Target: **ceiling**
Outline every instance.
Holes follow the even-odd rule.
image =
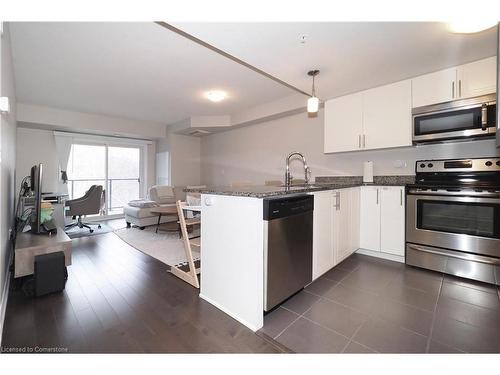
[[[496,51],[496,32],[495,28],[476,34],[454,34],[447,31],[446,24],[434,22],[345,22],[315,23],[286,22],[278,23],[174,23],[175,26],[303,90],[311,91],[311,81],[306,72],[312,69],[320,69],[321,73],[317,78],[317,93],[321,98],[326,99],[397,81],[452,66],[495,55]],[[301,34],[307,36],[305,45],[300,42]]]
[[[19,102],[170,124],[195,116],[232,114],[297,93],[192,41],[153,23],[15,23],[10,23],[17,95]],[[317,83],[317,94],[325,99],[404,79],[424,73],[494,55],[496,38],[494,30],[470,35],[450,34],[442,23],[345,23],[173,23],[179,28],[309,93],[311,82],[306,72],[314,67],[321,70]],[[219,103],[211,103],[202,96],[208,89],[223,89],[229,93],[229,99]],[[308,36],[303,45],[299,39],[304,34]]]
[[[193,116],[230,114],[293,94],[293,91],[175,33],[153,23],[14,23],[10,24],[17,98],[19,102],[163,123],[170,124]],[[210,89],[221,89],[228,92],[229,98],[223,102],[213,103],[203,97],[203,93]]]

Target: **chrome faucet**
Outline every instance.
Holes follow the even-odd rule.
[[[288,188],[290,186],[293,178],[291,175],[290,170],[290,161],[293,156],[300,156],[303,162],[304,166],[305,184],[309,183],[309,179],[310,169],[307,164],[305,157],[302,153],[298,152],[292,152],[287,156],[286,161],[285,183],[285,184]]]

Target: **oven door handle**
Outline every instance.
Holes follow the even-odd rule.
[[[485,203],[500,204],[500,198],[479,197],[475,196],[458,196],[436,195],[425,195],[417,193],[408,193],[407,196],[410,200],[412,196],[416,200],[440,201],[441,202],[453,202],[476,203]]]
[[[500,261],[499,259],[487,257],[479,255],[464,253],[458,254],[461,252],[442,249],[431,248],[423,246],[407,243],[407,247],[414,250],[444,256],[470,261],[474,261],[487,264],[500,265]]]
[[[486,131],[488,126],[487,107],[488,107],[487,104],[483,103],[481,107],[481,129],[484,131]]]

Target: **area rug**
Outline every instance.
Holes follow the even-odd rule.
[[[180,267],[187,264],[183,242],[179,237],[178,233],[172,232],[163,232],[155,233],[156,226],[150,226],[142,230],[135,228],[125,228],[117,230],[114,233],[128,244],[140,251],[170,266],[176,266]],[[197,264],[200,258],[200,252],[193,248],[193,258]]]
[[[98,228],[96,224],[91,226],[94,231],[91,234],[88,228],[84,228],[74,227],[69,230],[65,231],[68,236],[72,239],[103,234],[108,233],[113,231],[113,228],[105,224],[101,224],[101,228]]]

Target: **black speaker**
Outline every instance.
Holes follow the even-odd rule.
[[[65,256],[63,251],[35,256],[34,265],[34,276],[35,296],[39,296],[64,290],[67,277],[67,270],[65,264]]]

